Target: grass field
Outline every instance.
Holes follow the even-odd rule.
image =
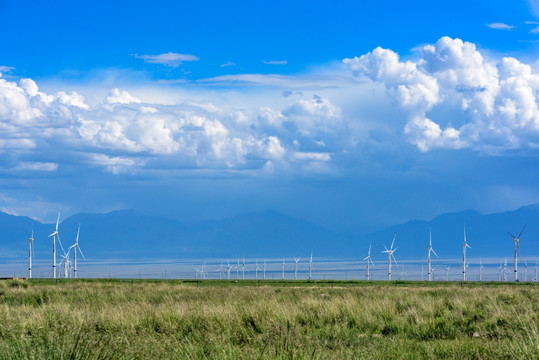
[[[270,281],[266,282],[188,281],[173,281],[72,280],[57,282],[37,279],[32,281],[10,280],[0,281],[0,359],[259,359],[339,359],[348,358],[385,359],[448,358],[453,359],[539,359],[539,287],[534,284],[513,284],[393,282],[342,282]]]

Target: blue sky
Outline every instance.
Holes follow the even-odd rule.
[[[413,1],[361,2],[279,1],[209,2],[59,2],[0,1],[0,154],[0,210],[52,222],[60,205],[66,214],[133,208],[149,214],[170,216],[186,222],[231,216],[244,212],[273,209],[337,230],[348,232],[363,231],[414,218],[427,219],[443,212],[475,209],[484,212],[500,211],[539,201],[537,156],[539,141],[539,3],[531,1]]]

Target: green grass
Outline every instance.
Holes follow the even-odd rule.
[[[321,359],[372,358],[415,359],[419,358],[480,359],[528,359],[539,358],[539,287],[534,284],[434,283],[415,282],[307,281],[242,281],[120,280],[81,280],[55,281],[35,279],[31,281],[0,281],[0,359],[244,359]]]

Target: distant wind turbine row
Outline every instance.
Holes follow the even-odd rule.
[[[463,232],[462,255],[462,281],[467,281],[469,264],[466,255],[467,250],[472,248],[467,241],[466,226],[464,226]],[[429,242],[427,250],[427,281],[433,281],[435,268],[432,265],[432,254],[439,257],[434,249],[432,241],[432,230],[429,230]],[[388,250],[385,244],[383,253],[387,254],[388,260],[387,277],[388,281],[392,279],[392,263],[398,264],[394,254],[399,247],[394,247],[396,239],[396,233]],[[514,280],[518,282],[517,256],[520,250],[519,246],[519,242],[526,225],[522,229],[518,236],[515,236],[510,233],[509,234],[514,240],[514,259],[515,263],[514,268]],[[376,267],[371,257],[372,243],[370,243],[367,256],[362,259],[365,263],[366,267],[366,280],[372,280],[371,267]],[[227,279],[230,279],[230,270],[234,268],[238,272],[241,267],[242,273],[242,279],[245,279],[245,271],[247,270],[245,264],[245,259],[243,256],[243,261],[241,265],[238,257],[238,266],[232,268],[229,262],[226,269],[228,274]],[[298,278],[298,264],[301,258],[293,257],[294,272],[293,277],[296,281]],[[500,265],[500,281],[506,281],[507,260],[504,265]],[[312,279],[313,252],[309,259],[308,280]],[[484,266],[480,257],[479,266],[479,281],[483,281],[483,272]],[[281,264],[281,279],[285,280],[285,269],[286,263],[284,257]],[[258,260],[256,260],[255,277],[258,281],[258,271],[262,271],[258,264]],[[399,278],[404,279],[407,275],[402,265],[402,270]],[[538,281],[538,265],[536,261],[535,275],[534,280]],[[450,266],[446,266],[446,280],[449,281],[449,274]],[[266,263],[264,260],[264,279],[266,279]],[[527,263],[525,266],[525,279],[527,279]],[[240,278],[237,274],[236,279]],[[423,269],[422,271],[422,280],[423,278]],[[223,271],[222,269],[217,271]]]

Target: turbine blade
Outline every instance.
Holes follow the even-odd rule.
[[[510,236],[514,239],[517,239],[515,236],[508,232],[507,232],[509,235]]]
[[[76,239],[76,243],[78,243],[80,230],[80,225],[79,225],[77,234]]]
[[[437,257],[439,257],[434,250],[433,248],[432,251]]]
[[[391,254],[391,256],[393,259],[395,263],[396,265],[397,263],[397,262],[393,254]]]
[[[82,256],[83,258],[84,260],[85,258],[85,257],[79,246],[77,246],[77,248]]]
[[[60,214],[60,210],[59,209],[56,225],[56,231],[58,231],[59,221]]]
[[[65,254],[65,251],[61,242],[59,235],[59,233],[56,233],[57,238],[61,247],[62,250]]]
[[[392,249],[396,238],[396,234],[395,234],[391,245],[390,249]]]
[[[520,233],[518,237],[519,240],[523,232],[527,225],[528,224],[525,224]]]

